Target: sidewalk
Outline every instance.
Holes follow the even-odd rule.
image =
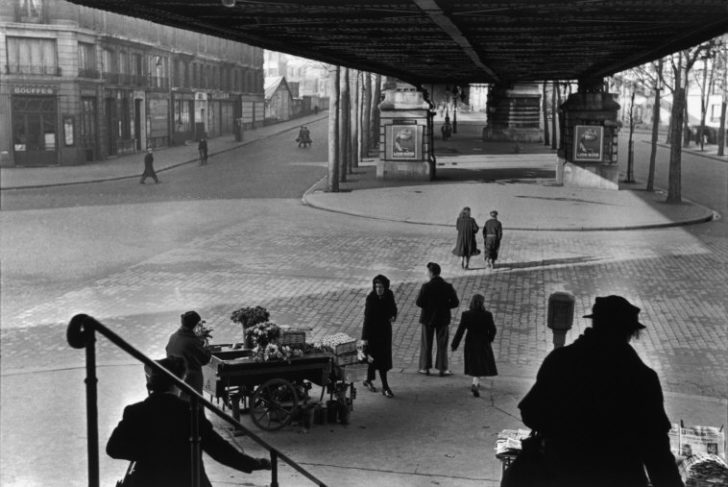
[[[144,153],[134,153],[99,162],[75,166],[23,167],[0,168],[0,190],[6,190],[66,185],[115,180],[139,178],[143,170]],[[234,135],[227,135],[208,140],[209,157],[285,132],[296,130],[302,125],[327,118],[328,112],[322,112],[271,125],[245,131],[241,142],[236,141]],[[199,163],[197,144],[160,148],[154,152],[154,167],[158,174],[186,164]]]

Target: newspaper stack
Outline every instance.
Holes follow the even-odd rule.
[[[525,429],[505,429],[498,433],[495,448],[497,457],[505,455],[517,455],[522,449],[521,441],[529,437],[531,433],[531,430]]]
[[[709,487],[728,486],[728,466],[724,460],[717,455],[699,453],[683,459],[678,464],[679,471],[685,483],[686,487]]]

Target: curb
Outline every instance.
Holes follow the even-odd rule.
[[[69,186],[74,185],[133,179],[140,177],[140,173],[131,175],[115,176],[87,180],[44,184],[5,187],[0,189],[0,191],[12,190],[33,189],[52,187]],[[295,126],[277,131],[254,139],[248,140],[219,151],[209,153],[208,157],[226,153],[255,142],[264,140],[298,128],[299,127]],[[186,165],[198,162],[199,158],[194,158],[157,169],[155,173],[161,173]],[[327,116],[312,120],[310,123],[316,123],[329,117]]]
[[[682,152],[683,152],[709,159],[725,163],[728,163],[728,159],[723,158],[727,156],[720,156],[711,154],[707,154],[699,151],[692,150],[688,148],[682,148]],[[659,143],[659,141],[656,145],[662,148],[668,149],[671,147],[669,144]],[[647,144],[651,144],[651,141],[642,140],[642,142]]]
[[[504,230],[549,232],[553,231],[562,232],[587,231],[622,231],[654,229],[692,225],[697,224],[704,223],[720,219],[720,213],[686,199],[684,199],[694,205],[704,209],[707,214],[703,216],[676,222],[636,225],[632,226],[596,227],[575,227],[571,228],[565,227],[546,228],[532,227],[504,227]],[[402,220],[391,218],[380,217],[347,211],[334,209],[314,204],[308,199],[308,195],[316,191],[317,186],[327,178],[324,177],[305,192],[302,198],[303,204],[317,210],[324,211],[373,220],[385,221],[409,224],[450,228],[452,225],[441,223],[437,223],[413,220]]]

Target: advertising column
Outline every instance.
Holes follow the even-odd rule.
[[[201,137],[206,136],[208,115],[209,111],[208,106],[208,97],[207,93],[199,92],[195,92],[194,116],[195,124],[195,140],[199,140]]]

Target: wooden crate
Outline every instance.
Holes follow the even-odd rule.
[[[278,340],[278,344],[282,346],[303,345],[306,341],[306,332],[303,330],[282,330],[280,336]]]

